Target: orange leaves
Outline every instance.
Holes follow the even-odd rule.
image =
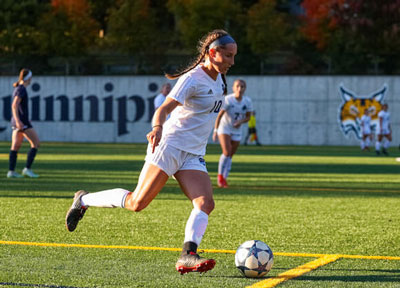
[[[88,12],[89,6],[86,0],[52,0],[51,2],[51,6],[52,6],[55,12],[61,12],[61,11],[67,14],[69,18],[78,18],[82,16],[88,15],[89,11]]]

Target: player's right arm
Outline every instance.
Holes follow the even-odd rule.
[[[214,128],[213,133],[213,137],[212,137],[214,142],[217,142],[217,132],[221,119],[225,112],[225,110],[223,109],[221,109],[216,119]]]
[[[179,102],[169,97],[167,97],[163,104],[155,111],[152,122],[152,131],[150,131],[147,135],[147,139],[152,146],[152,152],[153,154],[156,147],[157,146],[158,146],[162,136],[162,131],[163,125],[166,120],[168,115],[179,105],[181,105]]]

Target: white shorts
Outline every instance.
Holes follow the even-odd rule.
[[[389,135],[390,134],[390,130],[387,128],[383,128],[381,129],[379,134],[382,135]]]
[[[168,176],[172,176],[177,172],[181,170],[197,170],[202,171],[208,173],[203,155],[195,155],[181,150],[171,146],[166,143],[162,143],[156,148],[153,154],[152,149],[150,143],[148,146],[145,161],[158,167],[164,171]]]
[[[370,128],[366,128],[365,130],[365,127],[362,131],[362,134],[365,135],[370,135],[371,133],[371,129]]]
[[[225,134],[230,136],[232,141],[238,141],[240,142],[242,138],[242,133],[240,128],[238,129],[233,128],[226,125],[219,125],[217,132],[219,134]]]

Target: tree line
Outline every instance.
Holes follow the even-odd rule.
[[[0,5],[0,74],[13,73],[22,66],[34,67],[36,74],[158,74],[179,68],[195,55],[196,44],[199,38],[209,31],[218,28],[225,29],[237,40],[239,53],[231,73],[238,74],[398,74],[399,66],[400,1],[348,0],[138,0],[1,0]]]

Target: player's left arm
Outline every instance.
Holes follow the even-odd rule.
[[[251,111],[247,111],[244,118],[236,121],[233,125],[235,128],[239,128],[242,124],[247,123],[250,119],[252,111],[251,113]]]
[[[152,146],[152,152],[154,153],[155,148],[159,143],[161,139],[162,135],[163,124],[165,123],[167,117],[177,106],[181,105],[180,103],[172,98],[167,97],[167,98],[164,102],[155,112],[152,122],[152,131],[151,131],[147,134],[147,138],[149,142]]]

